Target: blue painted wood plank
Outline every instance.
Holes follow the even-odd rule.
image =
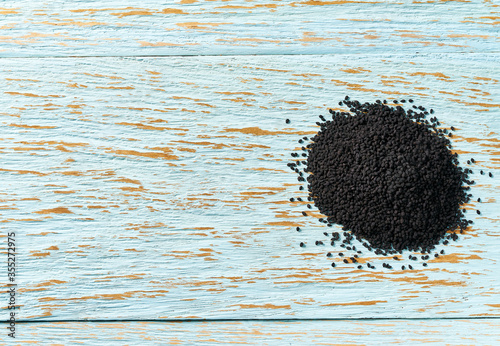
[[[2,59],[0,70],[1,137],[0,155],[2,251],[9,231],[17,232],[20,320],[107,318],[167,319],[184,318],[303,318],[416,317],[420,318],[498,316],[499,207],[499,58],[497,54],[446,54],[362,56],[358,55],[238,57]],[[300,194],[295,176],[285,168],[298,136],[317,132],[316,115],[325,113],[347,94],[362,101],[398,97],[413,97],[417,103],[433,108],[444,125],[458,128],[454,143],[462,162],[474,156],[480,168],[494,173],[494,178],[477,175],[472,193],[485,202],[466,206],[472,211],[479,206],[483,213],[472,217],[475,223],[458,242],[445,247],[446,255],[412,272],[382,270],[381,259],[364,253],[377,267],[376,271],[360,270],[340,265],[332,270],[325,247],[309,246],[325,231],[313,217],[301,217],[302,206],[287,200]],[[305,229],[301,234],[293,230],[298,224]],[[309,245],[303,250],[298,245],[302,240]]]
[[[139,2],[127,0],[93,1],[39,1],[16,0],[2,3],[0,10],[0,57],[90,56],[181,55],[297,54],[381,54],[392,52],[413,54],[454,52],[459,53],[482,52],[498,52],[498,5],[492,1],[396,1],[392,0],[330,1],[248,1],[244,0],[222,1],[169,1],[147,0]]]
[[[317,345],[389,345],[394,344],[417,345],[497,345],[500,341],[500,322],[496,319],[482,319],[480,320],[414,320],[410,321],[392,320],[362,321],[308,321],[286,322],[201,322],[197,323],[189,322],[178,323],[160,322],[120,322],[98,323],[94,322],[60,323],[40,323],[19,325],[19,333],[16,341],[36,345],[59,344],[104,345],[136,345],[140,344],[185,345],[205,345],[210,346],[223,344],[282,345],[298,344]]]

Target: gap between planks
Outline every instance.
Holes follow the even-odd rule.
[[[327,56],[342,55],[371,56],[369,55],[380,56],[380,52],[368,53],[352,53],[348,52],[340,53],[283,53],[278,52],[274,53],[242,54],[237,54],[233,53],[229,54],[224,53],[220,54],[163,54],[157,55],[153,54],[149,55],[148,54],[142,55],[81,55],[59,56],[51,56],[47,55],[35,56],[0,56],[0,60],[5,59],[50,59],[95,58],[168,58],[191,57],[234,57],[257,56]],[[436,52],[422,53],[418,52],[410,53],[396,53],[390,55],[392,56],[398,56],[419,55],[423,56],[428,55],[486,55],[484,54],[490,55],[499,54],[500,51],[493,51],[485,53],[469,52]]]
[[[188,322],[195,323],[238,322],[284,322],[329,321],[418,321],[441,320],[499,320],[500,316],[483,316],[471,317],[466,316],[462,317],[451,317],[429,318],[294,318],[290,318],[284,319],[280,318],[270,319],[272,318],[262,319],[257,318],[229,319],[84,319],[80,320],[76,319],[38,320],[16,320],[16,324],[51,323],[76,323],[80,322],[87,323],[91,322],[96,323],[129,322],[145,322],[184,323]],[[0,321],[0,325],[10,323],[7,321]]]

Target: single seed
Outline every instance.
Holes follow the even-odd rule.
[[[290,120],[288,119],[286,119],[286,124],[290,124]]]
[[[425,268],[427,265],[427,263],[424,262],[423,265]]]
[[[492,173],[490,171],[489,173],[489,177],[493,177]]]
[[[479,210],[476,210],[477,214],[480,215],[481,214]]]
[[[294,202],[296,200],[293,198],[294,197],[290,198],[290,202]]]
[[[300,247],[305,247],[305,245],[302,241],[300,244]]]
[[[301,231],[300,227],[296,227],[296,231],[300,232]]]
[[[334,262],[332,262],[331,266],[334,267],[336,266]]]

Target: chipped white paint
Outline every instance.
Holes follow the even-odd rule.
[[[424,318],[498,316],[498,209],[500,171],[498,167],[499,99],[497,54],[460,55],[428,55],[421,57],[396,56],[364,57],[359,55],[343,56],[124,58],[2,59],[0,78],[4,86],[0,95],[2,131],[0,176],[3,183],[1,211],[2,235],[17,231],[21,320],[106,318],[165,319],[188,318],[298,318],[420,317]],[[361,100],[396,97],[413,97],[417,103],[432,107],[445,125],[459,128],[454,143],[462,162],[472,155],[483,170],[494,172],[495,178],[477,175],[473,195],[483,199],[481,216],[473,215],[475,224],[459,242],[443,248],[447,253],[442,262],[410,272],[381,270],[381,259],[372,259],[377,271],[354,270],[341,264],[333,270],[325,255],[329,248],[312,245],[326,228],[300,214],[304,207],[288,202],[290,196],[300,196],[295,175],[285,167],[298,137],[316,131],[316,115],[324,113],[346,94]],[[298,234],[293,227],[300,224],[305,231]],[[308,243],[305,249],[298,247],[300,240]],[[474,214],[475,202],[469,206]]]
[[[143,322],[118,322],[98,323],[92,322],[66,323],[38,323],[20,326],[21,334],[17,341],[37,345],[45,345],[48,340],[51,344],[108,345],[112,344],[125,345],[155,344],[168,345],[219,345],[236,344],[265,345],[374,345],[402,344],[407,345],[494,345],[500,342],[499,321],[494,319],[483,320],[424,320],[330,321],[254,322],[199,322],[195,323]]]
[[[441,1],[437,0],[423,1],[366,0],[304,1],[288,0],[259,2],[243,0],[221,1],[198,1],[194,0],[170,1],[147,0],[139,2],[128,0],[90,1],[62,1],[19,0],[0,3],[0,57],[82,56],[194,55],[273,54],[383,54],[391,51],[409,54],[447,52],[465,53],[478,52],[498,52],[498,4],[494,1]]]

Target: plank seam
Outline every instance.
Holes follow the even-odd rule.
[[[86,319],[78,320],[74,319],[60,320],[35,320],[31,321],[23,320],[16,320],[16,324],[21,323],[27,324],[32,323],[89,323],[87,322],[98,323],[125,322],[158,322],[171,323],[175,322],[184,323],[188,322],[195,323],[218,322],[291,322],[314,321],[418,321],[441,320],[500,320],[500,316],[476,316],[474,317],[453,317],[431,318],[316,318],[276,319],[260,319],[256,318],[244,319]],[[8,321],[0,321],[0,324],[8,324]]]
[[[80,58],[167,58],[190,57],[221,57],[268,56],[322,56],[345,55],[360,55],[364,56],[375,55],[380,55],[380,53],[365,53],[361,54],[357,53],[299,53],[271,53],[249,54],[236,54],[188,54],[184,55],[180,54],[166,55],[82,55],[60,56],[15,56],[11,57],[7,56],[0,56],[0,59],[57,59]],[[448,52],[444,51],[444,52],[418,53],[420,52],[411,53],[391,54],[393,56],[405,56],[412,54],[424,56],[425,55],[471,55],[475,54],[488,55],[492,55],[500,53],[500,51],[482,52]]]

